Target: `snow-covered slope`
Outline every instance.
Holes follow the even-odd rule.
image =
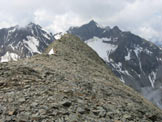
[[[62,32],[54,34],[54,38],[57,40],[61,38],[65,33],[66,35],[66,32]]]
[[[17,61],[20,57],[15,53],[6,52],[4,56],[1,57],[1,62],[7,62],[13,60],[13,61]]]
[[[114,45],[106,42],[111,41],[111,39],[107,38],[99,38],[94,36],[93,38],[86,41],[86,42],[92,49],[96,51],[101,58],[108,62],[110,62],[111,59],[109,59],[109,55],[114,51],[117,49],[117,45]]]
[[[32,56],[35,54],[39,54],[43,52],[48,46],[53,40],[54,42],[54,36],[45,31],[42,27],[33,23],[31,23],[23,27],[15,26],[10,28],[6,28],[0,29],[0,48],[1,46],[0,55],[1,60],[0,62],[6,62],[11,60],[15,60]]]

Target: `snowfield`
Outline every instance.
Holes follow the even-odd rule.
[[[108,38],[103,38],[93,37],[93,38],[86,41],[85,43],[89,46],[95,51],[96,51],[97,54],[104,60],[108,62],[112,61],[111,60],[110,58],[109,60],[109,55],[114,51],[116,50],[118,46],[108,43],[104,43],[104,41],[112,41]]]

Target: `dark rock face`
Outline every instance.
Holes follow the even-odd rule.
[[[115,37],[121,33],[121,30],[116,26],[112,29],[111,30],[109,26],[108,26],[104,28],[99,26],[93,19],[92,21],[91,21],[87,24],[84,25],[80,27],[71,27],[67,32],[78,36],[79,37],[83,40],[85,41],[94,37],[94,36],[99,37],[111,37],[109,36]]]
[[[84,25],[79,28],[75,27],[71,27],[68,31],[68,33],[70,33],[78,36],[83,40],[87,40],[91,38],[93,38],[94,35],[99,36],[100,36],[100,35],[103,31],[103,29],[102,28],[98,28],[97,23],[96,22],[92,20],[93,21],[91,21],[87,24]]]
[[[162,119],[162,112],[142,97],[135,91],[119,81],[114,75],[101,58],[90,48],[76,37],[69,35],[65,35],[59,40],[54,41],[47,50],[47,52],[53,48],[58,52],[53,55],[43,54],[34,56],[30,58],[16,62],[0,63],[0,83],[5,85],[0,85],[0,121],[5,122],[35,122],[33,121],[40,122],[66,122],[81,122],[85,121],[102,122],[118,122],[141,121],[148,122],[155,121],[160,122]]]
[[[40,26],[33,23],[31,23],[24,27],[21,27],[17,26],[9,28],[0,29],[0,45],[1,49],[0,52],[1,62],[5,62],[11,60],[15,60],[20,58],[24,58],[32,56],[35,54],[42,53],[54,39],[54,37],[50,34],[43,30]]]
[[[161,75],[162,67],[162,52],[160,48],[154,44],[150,42],[149,42],[142,38],[129,32],[124,32],[122,31],[116,26],[111,29],[110,27],[100,27],[96,22],[92,21],[91,22],[80,27],[74,28],[70,28],[67,32],[75,35],[79,37],[85,41],[91,48],[95,50],[98,54],[112,69],[112,70],[115,74],[117,76],[124,82],[136,90],[140,92],[144,91],[144,89],[149,87],[153,89],[154,90],[161,89],[162,85],[162,79]],[[162,98],[160,94],[159,93],[158,97]],[[161,104],[162,103],[158,101],[157,104]],[[152,93],[147,93],[150,94]]]

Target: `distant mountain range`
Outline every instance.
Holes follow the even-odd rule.
[[[162,108],[162,95],[161,97],[162,89],[162,74],[161,76],[162,70],[162,52],[159,47],[152,43],[130,32],[124,32],[119,29],[120,28],[116,26],[112,28],[108,27],[110,26],[105,27],[99,26],[96,22],[92,20],[87,24],[83,25],[80,27],[72,27],[66,32],[73,34],[77,36],[90,46],[91,48],[95,50],[98,54],[108,65],[112,70],[116,76],[120,78],[120,80],[138,91],[142,93],[146,97],[150,100],[151,100],[155,103],[160,107]]]
[[[33,23],[31,23],[23,27],[15,26],[13,27],[0,29],[0,58],[0,62],[6,62],[12,60],[16,60],[22,58],[30,57],[36,54],[42,53],[54,39],[54,36],[41,28],[40,26]]]

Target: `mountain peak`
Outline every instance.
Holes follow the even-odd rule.
[[[32,22],[29,23],[29,25],[28,23],[26,27],[33,28],[33,27],[40,28],[41,28],[41,26]]]
[[[35,23],[31,22],[27,25],[31,26],[29,25],[37,25]]]
[[[88,23],[91,24],[96,24],[98,23],[93,20],[92,20]]]
[[[53,35],[49,34],[49,33],[44,31],[40,26],[34,23],[29,23],[28,25],[22,26],[17,25],[9,28],[5,28],[5,32],[4,29],[0,29],[0,33],[1,41],[0,46],[3,47],[3,53],[0,54],[0,62],[6,62],[12,60],[12,59],[15,60],[22,58],[29,57],[39,53],[42,53],[44,50],[54,39]]]
[[[112,29],[116,31],[121,32],[121,31],[118,26],[114,26]]]
[[[103,27],[99,25],[96,21],[92,20],[86,25],[94,26],[99,28],[103,28]]]

